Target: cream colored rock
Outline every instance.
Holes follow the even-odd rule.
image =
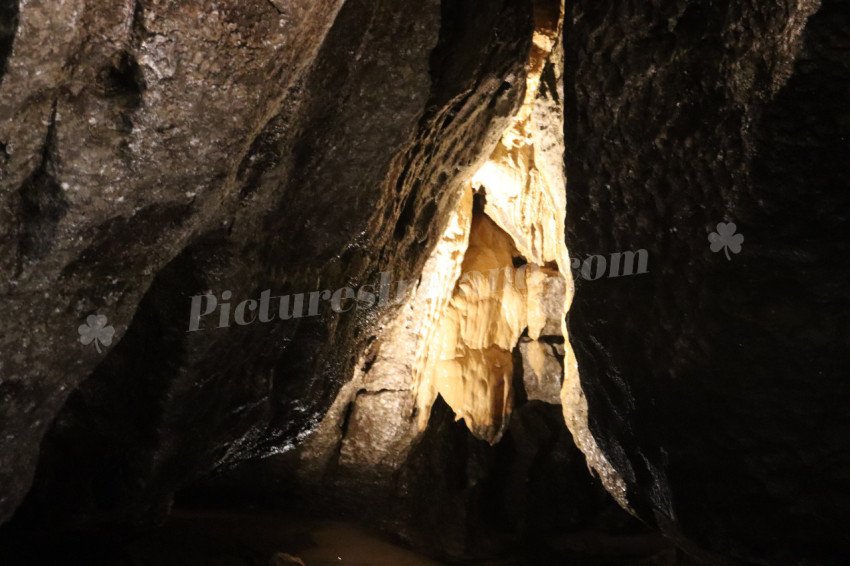
[[[309,442],[303,457],[307,463],[315,461],[317,445],[325,462],[341,442],[347,465],[379,461],[397,466],[427,426],[435,400],[441,396],[474,435],[495,444],[508,424],[513,404],[514,350],[526,329],[530,340],[523,349],[530,398],[562,404],[566,422],[576,442],[608,490],[627,508],[624,484],[596,444],[587,424],[587,407],[567,333],[566,316],[575,290],[564,236],[566,205],[561,77],[563,4],[540,2],[535,5],[536,30],[529,60],[525,100],[486,162],[478,169],[425,267],[420,283],[380,334],[372,351],[363,354],[357,375],[341,393],[315,438]],[[368,441],[341,438],[343,416],[360,391],[398,391],[415,399],[415,409],[404,415],[387,415],[387,404],[355,402],[357,421],[391,422],[396,435],[374,434]],[[564,372],[557,357],[545,350],[549,346],[537,341],[544,336],[564,338]],[[555,75],[555,93],[540,79],[548,67]],[[473,211],[473,192],[484,196],[482,209]],[[398,409],[407,412],[408,405],[395,396]],[[522,269],[513,267],[518,258],[526,264]],[[347,434],[366,435],[356,427]]]
[[[499,439],[511,410],[513,366],[511,352],[527,324],[525,291],[514,287],[512,260],[515,251],[511,238],[483,213],[476,213],[473,218],[468,248],[464,257],[461,276],[435,336],[438,351],[425,364],[423,379],[431,387],[419,393],[431,396],[421,404],[431,404],[436,393],[441,395],[473,432],[493,443]]]
[[[346,472],[356,475],[361,472],[374,478],[391,471],[403,462],[419,434],[425,428],[435,396],[431,394],[420,396],[417,392],[430,390],[430,385],[419,379],[422,366],[436,348],[437,323],[450,302],[456,282],[460,276],[464,252],[468,246],[472,214],[473,196],[470,188],[466,187],[440,241],[424,266],[419,285],[384,329],[373,347],[361,355],[354,378],[343,387],[318,429],[299,450],[299,457],[304,475],[314,476],[326,468],[338,452]],[[388,414],[385,403],[363,397],[378,394],[390,396],[399,408],[397,414]],[[379,433],[356,425],[368,420],[378,424]],[[348,428],[344,438],[342,432],[347,414],[355,426]],[[410,406],[402,401],[406,393]],[[378,461],[381,465],[369,467]]]
[[[536,340],[529,340],[520,341],[520,350],[523,360],[523,382],[526,396],[529,401],[537,400],[552,404],[560,404],[560,394],[563,372],[563,366],[555,355],[552,345]]]

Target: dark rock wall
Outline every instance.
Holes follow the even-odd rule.
[[[559,406],[526,399],[519,376],[516,405],[501,441],[494,445],[475,437],[440,397],[435,404],[427,429],[411,448],[403,464],[391,473],[354,473],[342,466],[307,477],[297,469],[297,451],[249,462],[207,476],[178,495],[178,507],[251,509],[256,513],[285,511],[299,516],[362,522],[444,563],[508,565],[530,564],[635,565],[647,560],[660,560],[674,549],[671,543],[627,514],[588,471],[587,461],[574,443]],[[675,560],[669,564],[685,565],[691,562]]]
[[[21,520],[91,523],[155,519],[167,510],[172,492],[212,468],[283,449],[316,424],[329,405],[381,315],[379,308],[336,315],[325,306],[317,317],[218,329],[208,320],[199,332],[187,333],[191,295],[231,291],[234,305],[267,289],[281,295],[372,283],[382,269],[398,280],[416,277],[465,181],[489,153],[522,99],[532,32],[531,4],[523,1],[257,2],[141,2],[106,6],[69,2],[60,9],[38,3],[24,5],[0,94],[2,265],[2,378],[0,382],[0,520],[8,519],[27,491],[38,461],[38,474]],[[77,329],[93,311],[105,315],[117,333],[103,354],[79,343]]]
[[[646,520],[656,522],[683,545],[714,560],[763,564],[846,564],[850,487],[850,346],[850,109],[850,4],[843,0],[766,2],[653,0],[568,2],[566,30],[566,116],[568,196],[567,244],[574,257],[642,249],[649,251],[649,274],[579,282],[568,323],[590,409],[591,427],[606,455],[628,483],[630,504]],[[719,222],[734,222],[745,239],[739,254],[711,253],[708,237]]]

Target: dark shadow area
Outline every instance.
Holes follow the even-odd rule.
[[[850,117],[846,104],[850,73],[847,2],[826,0],[806,24],[799,45],[772,32],[788,25],[790,5],[755,10],[739,2],[692,2],[683,13],[676,2],[622,6],[609,2],[573,2],[567,31],[567,107],[568,247],[575,256],[646,249],[650,256],[648,275],[579,282],[568,322],[590,408],[591,427],[604,451],[629,485],[629,500],[644,519],[654,520],[688,549],[709,548],[716,561],[749,564],[845,564],[849,557],[842,532],[850,505],[850,453],[840,447],[850,439],[850,381],[850,298],[848,258],[850,251]],[[744,238],[741,250],[715,254],[708,239],[720,223],[732,222]]]
[[[0,0],[0,84],[2,84],[2,79],[6,71],[7,60],[11,54],[15,35],[18,27],[19,4],[19,0]]]

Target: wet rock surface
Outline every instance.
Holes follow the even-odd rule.
[[[656,523],[688,549],[717,563],[780,564],[846,564],[846,527],[850,506],[848,463],[850,380],[848,253],[850,249],[850,135],[846,94],[850,78],[850,6],[842,1],[817,2],[570,2],[566,28],[567,245],[576,257],[644,249],[649,251],[649,274],[578,282],[569,324],[595,437],[628,486],[629,504],[645,519]],[[712,252],[708,237],[720,223],[733,223],[744,238],[742,249]]]
[[[0,439],[0,520],[8,519],[30,487],[38,459],[39,471],[22,519],[88,522],[157,520],[167,511],[172,493],[201,473],[229,463],[283,449],[318,423],[380,318],[381,308],[337,314],[326,308],[313,317],[246,325],[217,326],[220,309],[188,333],[191,296],[212,294],[222,303],[256,299],[268,288],[277,296],[370,283],[384,270],[396,281],[415,277],[439,234],[459,184],[490,151],[522,98],[532,26],[529,2],[276,2],[253,2],[126,3],[106,7],[70,1],[57,9],[39,2],[22,5],[0,92],[1,191],[3,316]],[[107,316],[116,338],[104,354],[79,342],[78,328],[93,313]]]

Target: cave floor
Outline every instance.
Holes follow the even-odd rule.
[[[447,566],[452,563],[470,566],[543,566],[566,564],[585,566],[690,566],[690,562],[657,533],[623,536],[613,536],[597,532],[571,533],[553,544],[560,548],[557,555],[514,556],[510,558],[445,562],[422,556],[375,532],[351,522],[242,511],[183,510],[175,510],[164,525],[131,535],[121,534],[69,534],[48,536],[29,533],[6,534],[0,541],[0,563],[4,566],[38,566],[55,563],[91,566],[284,566],[295,563],[274,560],[276,555],[285,553],[300,558],[306,566]]]

